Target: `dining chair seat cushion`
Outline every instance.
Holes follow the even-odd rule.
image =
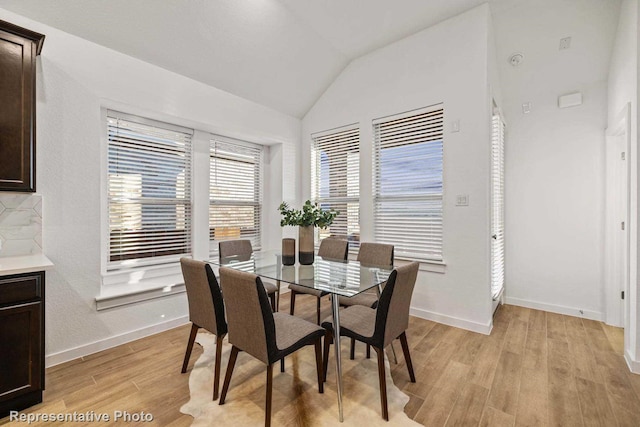
[[[346,306],[348,307],[358,305],[374,308],[377,304],[378,300],[378,295],[374,292],[363,292],[352,297],[339,296],[339,302],[340,306]]]
[[[264,282],[263,280],[263,285],[266,291],[267,295],[270,295],[276,293],[278,289],[276,285],[274,283],[268,282]]]
[[[287,355],[304,346],[312,343],[325,334],[325,329],[315,324],[300,318],[283,313],[275,312],[273,316],[275,326],[276,340],[276,344],[279,354]]]
[[[341,335],[352,337],[369,344],[374,333],[376,321],[376,310],[372,308],[359,305],[354,305],[339,311]],[[322,323],[323,327],[333,332],[333,320],[332,316],[328,316]]]
[[[289,284],[288,287],[289,289],[299,293],[305,293],[303,294],[313,295],[317,297],[321,297],[326,295],[329,293],[327,292],[305,286],[294,284]]]

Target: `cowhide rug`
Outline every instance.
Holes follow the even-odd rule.
[[[334,350],[332,345],[324,394],[319,394],[317,386],[314,346],[307,346],[286,358],[286,372],[280,373],[279,364],[274,365],[272,412],[272,426],[346,426],[350,425],[383,426],[419,426],[402,411],[409,398],[394,385],[387,360],[387,390],[390,422],[382,420],[376,359],[374,351],[371,359],[360,357],[353,361],[348,359],[348,339],[343,339],[343,398],[344,423],[339,423],[336,387]],[[192,426],[257,426],[264,425],[266,366],[242,351],[238,357],[224,406],[212,400],[213,382],[213,366],[215,355],[215,336],[202,332],[197,335],[196,341],[203,346],[204,351],[195,364],[189,377],[190,401],[181,407],[181,412],[195,417]],[[220,389],[221,391],[231,346],[224,340]]]

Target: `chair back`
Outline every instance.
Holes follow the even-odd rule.
[[[246,255],[250,256],[253,253],[251,241],[247,239],[239,239],[235,240],[219,241],[219,257],[222,258],[235,255]]]
[[[357,259],[361,264],[369,266],[392,266],[394,262],[394,246],[389,244],[361,242],[357,258]]]
[[[384,348],[389,344],[403,332],[408,328],[410,304],[417,276],[419,266],[419,262],[413,262],[397,268],[393,270],[381,295],[378,303],[376,315],[376,322],[374,335]]]
[[[334,238],[326,238],[320,241],[320,245],[318,251],[318,255],[324,259],[346,261],[348,256],[348,249],[349,245],[347,240],[340,239]]]
[[[194,324],[211,332],[218,336],[222,336],[227,333],[227,325],[225,319],[225,313],[223,300],[219,285],[211,267],[208,263],[187,258],[181,258],[180,262],[186,290],[188,302],[190,319]]]
[[[275,324],[269,300],[260,277],[253,274],[232,269],[221,267],[219,271],[222,289],[225,299],[227,313],[229,342],[235,346],[267,364],[272,363],[272,357],[277,351],[275,340]]]

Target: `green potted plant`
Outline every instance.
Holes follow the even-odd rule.
[[[313,264],[314,258],[314,227],[325,228],[331,225],[340,212],[333,209],[323,210],[318,203],[313,203],[308,199],[301,209],[296,209],[290,208],[286,202],[282,202],[278,208],[282,216],[280,224],[282,227],[287,226],[298,226],[299,247],[298,258],[300,264],[305,265]]]

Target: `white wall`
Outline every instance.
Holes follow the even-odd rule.
[[[608,122],[611,126],[615,125],[619,115],[629,103],[631,107],[631,139],[631,144],[629,156],[629,166],[632,174],[630,190],[631,196],[631,210],[632,214],[629,220],[631,240],[631,253],[632,267],[630,277],[630,291],[627,299],[630,304],[630,315],[625,325],[625,355],[629,361],[635,361],[640,369],[639,357],[640,327],[638,316],[639,300],[637,268],[638,244],[638,219],[637,215],[638,189],[638,142],[637,124],[638,104],[638,0],[624,0],[621,5],[620,15],[616,37],[611,59],[608,82]]]
[[[533,107],[531,113],[525,115],[515,109],[509,110],[506,142],[506,190],[507,270],[507,302],[557,312],[600,320],[603,312],[602,284],[603,266],[603,229],[604,130],[606,126],[606,86],[605,81],[579,87],[584,97],[584,105],[561,110],[557,106],[558,93],[554,87],[537,87],[535,96],[531,100]]]
[[[294,118],[65,33],[0,9],[0,19],[43,33],[46,37],[42,54],[38,61],[37,84],[37,173],[38,193],[43,196],[43,229],[44,253],[55,263],[55,269],[47,273],[46,302],[46,350],[50,364],[94,351],[186,320],[187,307],[184,295],[171,296],[96,313],[94,298],[100,293],[100,256],[101,200],[100,183],[101,165],[100,148],[103,126],[101,115],[101,106],[260,143],[275,144],[295,156],[288,166],[296,169],[295,154],[300,134],[300,121]],[[275,177],[269,181],[282,186],[282,163],[276,160],[268,169]],[[264,212],[274,211],[280,201],[266,198]],[[267,234],[267,247],[279,244],[278,232]]]
[[[360,211],[361,237],[363,241],[373,241],[372,156],[372,119],[395,114],[439,103],[444,103],[445,130],[444,145],[444,260],[446,264],[445,274],[421,271],[412,301],[412,314],[487,333],[491,326],[491,304],[489,278],[489,184],[490,148],[490,98],[488,88],[488,43],[489,9],[486,4],[472,10],[353,61],[327,90],[303,120],[301,159],[302,199],[310,195],[310,137],[312,133],[359,122],[361,143],[360,166]],[[454,207],[456,194],[469,194],[469,207]],[[449,132],[454,120],[460,120],[460,133]]]

